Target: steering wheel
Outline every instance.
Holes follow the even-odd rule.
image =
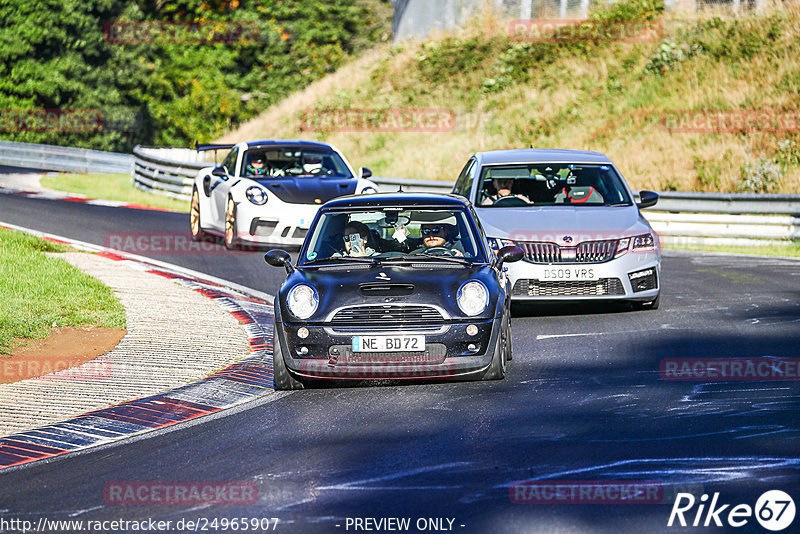
[[[450,248],[443,246],[436,246],[425,249],[424,253],[433,255],[442,256],[446,255],[453,256],[453,254]]]
[[[510,207],[527,206],[530,204],[523,199],[513,196],[505,196],[507,197],[502,197],[496,200],[494,203],[495,206],[506,206]]]

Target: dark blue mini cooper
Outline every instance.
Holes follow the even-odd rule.
[[[275,298],[274,369],[276,389],[301,389],[309,379],[503,379],[512,353],[510,315],[510,286],[503,264],[519,260],[524,252],[514,245],[492,252],[469,202],[455,195],[404,193],[341,197],[324,204],[314,219],[295,267],[286,251],[272,250],[264,257],[270,265],[284,267],[289,275]]]

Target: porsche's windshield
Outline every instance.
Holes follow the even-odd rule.
[[[619,176],[611,165],[585,164],[527,164],[519,165],[487,166],[482,171],[475,205],[479,207],[519,207],[532,205],[539,206],[580,206],[631,205],[631,200]]]
[[[245,153],[242,165],[242,176],[257,178],[264,177],[305,176],[325,176],[345,178],[352,178],[352,174],[343,160],[337,152],[297,147],[272,147],[270,148],[252,148]]]
[[[308,237],[300,264],[322,263],[326,260],[361,261],[368,257],[383,261],[409,259],[416,261],[433,261],[439,258],[445,261],[452,259],[474,262],[484,262],[485,258],[477,237],[466,212],[461,209],[409,209],[386,208],[372,211],[334,211],[323,213]]]

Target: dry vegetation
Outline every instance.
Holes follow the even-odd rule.
[[[354,164],[370,167],[376,175],[415,178],[453,179],[472,152],[489,149],[534,146],[601,150],[617,162],[633,187],[660,190],[738,191],[800,193],[800,134],[797,121],[800,97],[800,8],[792,1],[758,15],[716,17],[707,13],[692,17],[663,13],[654,0],[631,0],[636,16],[664,25],[661,40],[633,43],[601,41],[527,43],[510,40],[506,24],[485,11],[465,29],[423,42],[407,42],[379,47],[302,91],[292,95],[221,139],[227,141],[262,138],[311,138],[333,143],[345,152]],[[453,131],[431,133],[312,131],[302,129],[301,116],[310,110],[318,115],[344,109],[384,109],[445,108],[457,115]],[[749,128],[727,133],[684,133],[668,130],[664,124],[665,113],[686,110],[773,110],[796,113],[793,131],[760,131]],[[595,21],[621,16],[596,12]]]

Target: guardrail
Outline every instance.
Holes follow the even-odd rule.
[[[180,199],[189,200],[191,195],[193,180],[198,171],[205,167],[212,166],[213,162],[201,161],[199,153],[191,149],[142,147],[137,145],[133,150],[133,163],[131,172],[135,186],[140,189],[151,192]]]
[[[26,143],[7,141],[0,141],[0,165],[5,165],[39,170],[86,173],[130,173],[134,158],[128,154],[42,144]]]

